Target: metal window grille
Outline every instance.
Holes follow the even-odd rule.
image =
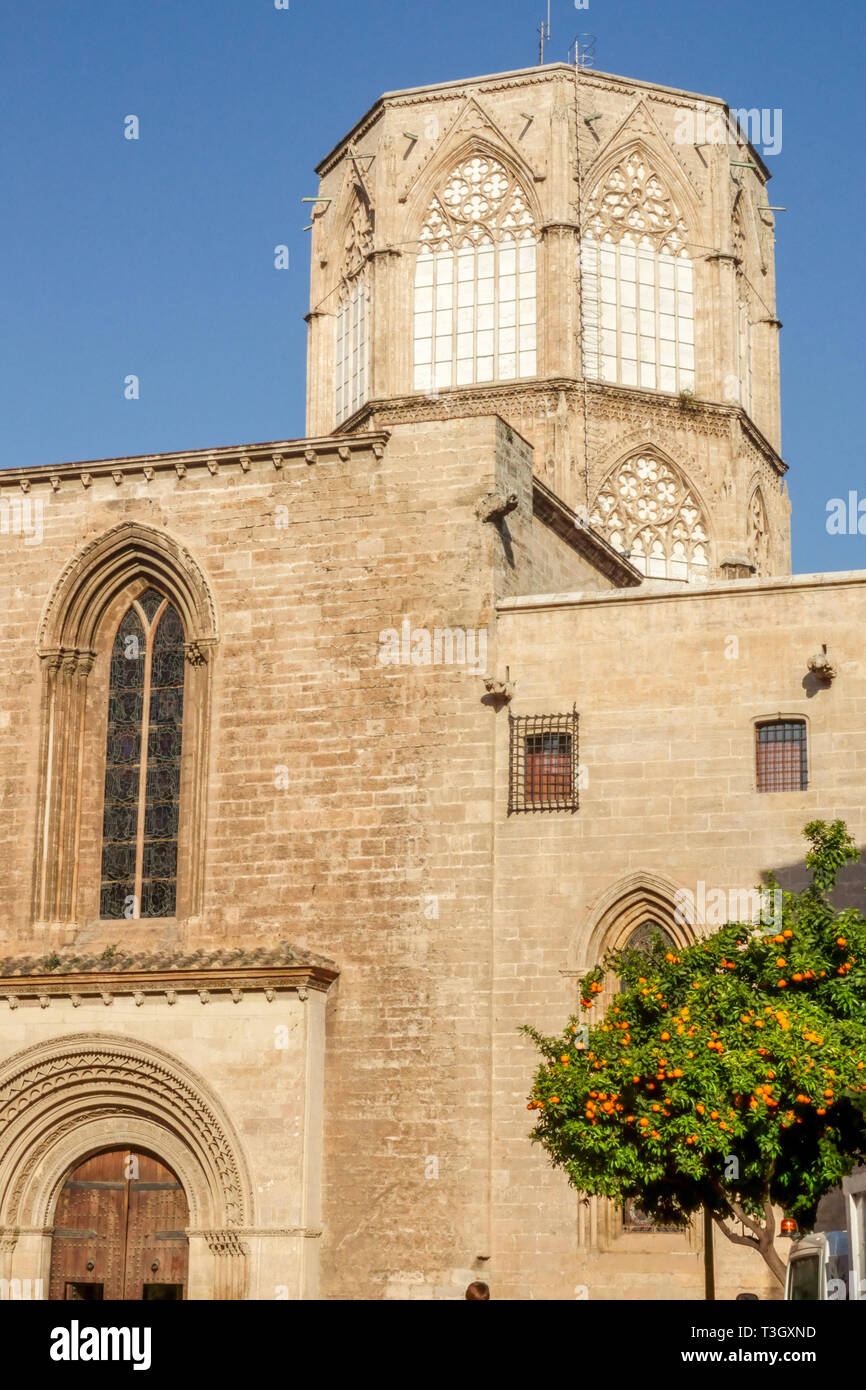
[[[578,715],[575,707],[571,713],[521,716],[509,715],[510,751],[509,813],[523,811],[576,811],[578,807]]]
[[[808,781],[806,725],[804,720],[776,720],[759,724],[756,728],[756,764],[757,788],[758,792],[799,791],[807,789]]]

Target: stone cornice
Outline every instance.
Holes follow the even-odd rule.
[[[643,583],[643,576],[597,532],[586,523],[579,521],[574,512],[539,479],[533,478],[533,513],[567,544],[586,559],[618,588],[632,587]]]
[[[576,609],[600,604],[621,603],[709,602],[734,595],[740,598],[754,597],[760,599],[775,593],[810,592],[826,592],[832,589],[866,589],[866,570],[766,577],[712,582],[707,584],[691,584],[685,581],[644,580],[639,589],[626,592],[616,590],[517,596],[498,599],[496,605],[497,613],[528,613],[561,609]]]
[[[643,408],[662,409],[678,415],[683,423],[690,422],[699,428],[699,422],[737,422],[748,441],[763,455],[780,478],[788,471],[788,466],[739,404],[724,404],[694,397],[685,408],[679,396],[589,381],[590,411],[598,409],[600,413],[615,413],[631,405]]]
[[[213,994],[230,994],[235,1003],[241,1003],[245,993],[265,993],[271,1000],[278,992],[295,991],[303,1001],[310,989],[326,992],[339,972],[335,966],[299,965],[289,966],[187,970],[97,971],[68,972],[61,976],[46,974],[17,974],[0,976],[0,997],[14,1010],[22,1001],[38,999],[45,1008],[54,1000],[70,1000],[74,1007],[98,997],[107,1005],[119,996],[132,996],[138,1005],[150,997],[160,997],[170,1006],[179,994],[197,994],[202,1004],[207,1004]]]
[[[369,439],[366,427],[371,422],[377,425],[462,418],[487,414],[499,414],[539,395],[557,396],[561,393],[582,401],[583,383],[579,378],[532,378],[444,391],[435,400],[420,393],[370,400],[343,423],[342,430],[351,431],[346,437]],[[590,413],[604,416],[638,417],[640,424],[647,421],[646,411],[656,416],[663,410],[668,416],[666,425],[674,424],[670,416],[675,415],[679,426],[725,434],[737,421],[745,437],[759,451],[780,478],[788,471],[788,467],[741,406],[694,398],[686,406],[678,395],[590,381],[587,385]]]
[[[309,464],[346,461],[351,453],[372,451],[380,458],[389,438],[388,431],[370,431],[356,436],[327,436],[198,450],[68,463],[34,465],[27,468],[0,468],[0,488],[17,488],[26,493],[36,484],[49,486],[56,493],[67,487],[89,489],[97,478],[111,478],[118,489],[127,481],[151,481],[157,473],[174,473],[179,481],[192,471],[203,470],[214,476],[223,471],[245,474],[255,471],[260,481],[262,473],[274,476],[288,463],[302,461]]]
[[[747,414],[741,409],[739,415],[740,426],[745,436],[765,458],[781,478],[788,470],[788,466],[781,458],[773,447]]]
[[[132,995],[138,1005],[148,996],[162,996],[171,1005],[179,994],[194,993],[206,1004],[212,994],[229,993],[239,1003],[245,992],[265,992],[271,999],[277,991],[294,990],[304,999],[309,988],[325,992],[339,973],[337,966],[327,958],[299,949],[284,941],[273,946],[188,952],[104,952],[100,955],[73,954],[0,958],[0,994],[14,1010],[21,1001],[37,999],[44,1008],[55,998],[69,998],[75,1007],[87,998],[101,997],[106,1006],[117,996]]]

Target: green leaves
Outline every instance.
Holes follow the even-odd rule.
[[[734,922],[686,947],[671,949],[658,937],[647,951],[614,952],[583,980],[583,1016],[592,1018],[606,980],[616,977],[621,986],[603,1017],[593,1019],[585,1046],[578,1045],[581,1020],[573,1016],[561,1037],[546,1037],[527,1027],[542,1057],[528,1105],[537,1114],[533,1138],[579,1190],[620,1200],[633,1199],[657,1222],[685,1221],[703,1204],[723,1219],[735,1219],[734,1207],[763,1221],[766,1200],[782,1206],[808,1229],[821,1196],[866,1156],[866,921],[857,910],[835,911],[824,895],[857,852],[843,822],[806,826],[812,883],[803,893],[781,894],[781,921],[768,928]]]
[[[812,873],[814,887],[822,892],[832,889],[840,870],[846,863],[859,860],[860,854],[843,821],[837,820],[828,825],[820,820],[808,823],[804,829],[804,836],[810,841],[812,848],[806,855],[806,864]]]

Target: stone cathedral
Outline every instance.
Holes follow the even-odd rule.
[[[581,979],[606,950],[659,928],[680,945],[706,927],[679,922],[677,893],[751,889],[769,869],[787,885],[802,881],[802,826],[813,817],[842,817],[864,843],[866,660],[857,634],[866,610],[866,573],[792,576],[779,413],[779,339],[768,171],[721,100],[557,63],[384,95],[321,163],[311,238],[307,438],[2,471],[2,854],[0,866],[0,1246],[2,1287],[49,1299],[460,1299],[471,1278],[488,1281],[495,1299],[702,1298],[702,1230],[674,1233],[603,1200],[581,1200],[530,1141],[526,1099],[537,1059],[521,1024],[557,1032],[577,1006]],[[717,1293],[771,1292],[762,1261],[717,1237]],[[676,136],[699,103],[724,128],[726,139],[687,145]]]

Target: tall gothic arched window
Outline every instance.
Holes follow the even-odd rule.
[[[414,389],[429,392],[470,384],[537,375],[536,306],[536,230],[521,184],[494,157],[480,155],[462,160],[432,198],[420,233],[414,292]]]
[[[111,653],[103,826],[100,918],[159,918],[175,916],[177,892],[177,861],[185,657],[184,627],[174,605],[151,586],[134,601],[118,626]]]
[[[368,215],[361,203],[356,202],[347,230],[344,251],[336,317],[336,420],[339,425],[364,404],[368,397],[369,383],[369,297],[366,272],[366,260],[372,248],[372,231]]]
[[[650,453],[640,453],[621,462],[604,481],[596,498],[589,522],[621,553],[628,555],[633,565],[648,578],[707,579],[709,572],[709,552],[707,522],[696,496],[681,476],[663,460]]]
[[[675,393],[695,390],[693,266],[685,246],[686,225],[675,202],[645,153],[636,147],[594,189],[589,200],[581,250],[584,363],[587,376],[597,380]]]

